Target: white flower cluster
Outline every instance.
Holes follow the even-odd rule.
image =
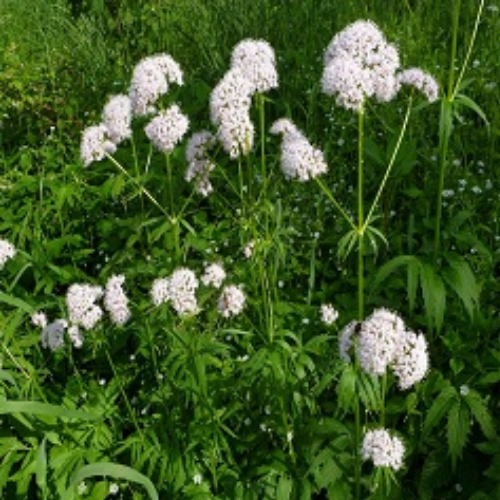
[[[419,69],[414,68],[397,74],[400,64],[398,50],[394,45],[387,42],[386,38],[377,26],[372,21],[358,20],[345,28],[334,37],[327,48],[324,59],[324,69],[321,82],[323,92],[330,96],[336,96],[337,105],[357,111],[362,109],[364,101],[368,98],[374,97],[382,102],[387,102],[393,99],[399,91],[402,84],[413,85],[423,92],[430,102],[437,100],[438,86],[434,79],[429,75]]]
[[[392,437],[386,429],[376,429],[367,431],[364,436],[362,446],[362,455],[364,460],[371,460],[376,467],[389,467],[396,471],[402,467],[405,450],[403,443],[397,436]]]
[[[174,83],[178,85],[183,85],[183,74],[181,69],[177,62],[168,54],[159,54],[145,58],[135,66],[130,87],[129,94],[131,101],[134,116],[142,116],[156,112],[154,105],[159,98],[167,93],[169,89],[169,84]]]
[[[251,259],[249,258],[253,255],[255,248],[255,240],[250,240],[245,246],[243,249],[243,253],[246,259]]]
[[[218,309],[222,316],[228,318],[240,314],[244,308],[246,300],[245,295],[242,290],[240,286],[231,285],[224,288],[218,302]]]
[[[397,76],[398,85],[409,85],[414,87],[421,92],[422,92],[429,102],[433,102],[438,99],[439,91],[439,87],[435,79],[430,75],[419,68],[411,68],[401,72]]]
[[[53,322],[45,326],[42,331],[41,338],[42,348],[48,348],[53,351],[57,350],[64,345],[64,333],[68,326],[68,322],[62,319],[58,319]]]
[[[175,104],[163,111],[153,118],[144,129],[147,136],[156,148],[163,153],[169,153],[173,151],[174,147],[178,144],[185,134],[189,125],[189,120],[180,110],[179,106]]]
[[[225,150],[232,159],[248,154],[253,147],[254,137],[254,126],[250,118],[250,110],[253,93],[269,90],[278,86],[278,79],[275,64],[274,51],[267,42],[259,40],[243,40],[233,50],[231,61],[231,67],[214,89],[210,98],[211,121],[217,129],[217,137]]]
[[[301,182],[305,182],[327,172],[328,168],[323,153],[318,149],[313,147],[306,138],[289,119],[280,119],[275,122],[269,131],[273,134],[283,134],[281,163],[282,169],[286,178],[291,179],[296,179]]]
[[[116,276],[112,276],[107,282],[104,294],[104,306],[110,315],[113,322],[118,325],[123,325],[128,321],[131,315],[128,305],[128,299],[123,290],[123,285],[125,281],[125,277],[121,274]]]
[[[73,284],[68,289],[66,297],[66,302],[69,320],[72,325],[82,326],[86,330],[92,329],[102,317],[103,312],[101,308],[95,304],[103,295],[103,291],[101,287],[87,284]]]
[[[207,153],[215,144],[215,137],[209,131],[203,130],[193,135],[188,142],[186,150],[186,159],[188,162],[188,167],[185,174],[185,180],[188,182],[194,181],[196,191],[204,197],[208,196],[213,190],[212,184],[209,179],[209,174],[215,167],[214,163],[210,160]]]
[[[248,39],[242,41],[236,45],[232,52],[231,63],[231,68],[239,68],[247,79],[251,82],[253,88],[252,92],[264,92],[278,87],[278,76],[276,68],[275,56],[274,51],[267,41],[261,40],[254,40]]]
[[[173,272],[171,276],[167,278],[160,278],[154,281],[151,292],[153,303],[158,306],[164,303],[171,302],[172,306],[177,313],[181,315],[188,314],[194,314],[197,310],[197,301],[195,293],[199,285],[198,280],[194,272],[186,268],[180,268]]]
[[[231,68],[224,76],[211,93],[210,102],[211,121],[217,129],[217,137],[224,149],[232,159],[238,158],[241,154],[245,155],[249,153],[253,146],[254,136],[254,126],[249,116],[251,103],[252,85],[239,68]]]
[[[325,324],[329,326],[333,324],[338,318],[339,314],[337,310],[335,310],[331,304],[323,304],[320,309],[321,317],[321,321]]]
[[[226,277],[226,273],[224,269],[220,263],[214,263],[207,266],[205,270],[204,274],[201,279],[202,283],[206,286],[212,286],[216,288],[220,288],[223,282]]]
[[[133,135],[131,125],[133,116],[143,116],[157,111],[154,105],[160,96],[168,92],[170,82],[183,85],[183,76],[179,65],[167,54],[160,54],[143,59],[138,63],[134,70],[128,95],[121,94],[110,98],[104,107],[101,124],[90,126],[84,130],[80,148],[80,155],[85,167],[115,153],[119,144]],[[188,120],[180,111],[177,105],[173,105],[153,119],[146,127],[146,134],[158,149],[169,152],[184,135],[188,126]]]
[[[14,246],[9,242],[5,240],[1,239],[0,240],[0,268],[2,268],[8,260],[14,257],[16,253],[16,250]]]
[[[427,343],[424,336],[408,330],[403,321],[398,315],[384,308],[380,308],[374,311],[371,316],[362,322],[352,322],[343,329],[340,335],[339,342],[340,357],[346,362],[350,362],[349,351],[355,346],[360,365],[363,370],[371,375],[378,376],[384,375],[390,367],[398,380],[398,384],[401,390],[406,390],[424,378],[429,369],[429,360]]]

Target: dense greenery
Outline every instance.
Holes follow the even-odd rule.
[[[147,499],[433,499],[496,500],[500,495],[499,391],[500,371],[500,252],[499,186],[500,135],[500,70],[499,57],[500,7],[497,0],[387,1],[249,0],[0,0],[0,239],[10,241],[18,251],[0,271],[0,498],[17,499],[101,498]],[[172,87],[162,105],[177,102],[190,121],[189,134],[210,127],[209,96],[228,68],[234,45],[245,38],[266,39],[276,51],[279,87],[255,99],[251,117],[256,125],[255,147],[242,161],[234,161],[220,148],[214,149],[213,193],[204,199],[184,180],[186,140],[167,156],[154,152],[143,131],[145,120],[134,121],[134,141],[126,141],[112,157],[84,168],[80,155],[82,131],[98,122],[108,96],[128,91],[133,68],[143,57],[168,52],[182,67],[185,85]],[[403,67],[418,66],[433,75],[440,84],[440,100],[430,104],[417,93],[401,92],[391,103],[368,102],[362,120],[321,92],[324,51],[334,35],[357,19],[372,19],[399,50]],[[399,390],[394,375],[377,378],[342,360],[337,349],[341,330],[354,319],[361,321],[380,306],[397,312],[412,330],[425,332],[431,367],[425,379],[408,391]],[[107,317],[85,335],[83,347],[44,348],[31,316],[42,309],[51,320],[67,317],[66,292],[73,283],[89,283],[104,287],[110,276],[123,274],[132,316],[124,326],[115,326]],[[220,291],[199,285],[197,315],[178,316],[169,306],[152,305],[152,282],[186,266],[201,276],[206,263],[223,262],[230,284],[242,284],[247,300],[243,314],[226,319],[216,311]],[[323,150],[330,170],[317,183],[285,180],[280,168],[280,138],[268,133],[273,121],[284,116],[292,119],[312,143]],[[403,468],[395,472],[360,460],[360,433],[383,424],[402,438],[406,449]],[[340,315],[332,326],[320,321],[320,306],[331,302]],[[385,172],[390,173],[379,201],[372,205]],[[250,259],[242,254],[249,241],[256,243]]]

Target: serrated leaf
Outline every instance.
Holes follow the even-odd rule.
[[[460,298],[470,318],[472,318],[475,310],[479,301],[479,288],[475,277],[469,265],[465,259],[456,255],[450,255],[445,256],[449,266],[443,270],[443,277],[450,287]]]
[[[422,468],[422,472],[418,486],[419,500],[434,500],[434,490],[445,483],[450,477],[448,469],[449,463],[443,450],[439,449],[431,452],[426,458]]]
[[[469,391],[463,398],[470,409],[475,419],[481,428],[482,431],[486,438],[493,439],[496,437],[496,431],[493,419],[486,405],[478,392],[471,389]]]
[[[438,397],[435,400],[428,412],[425,422],[423,432],[424,436],[428,435],[431,430],[438,425],[453,404],[458,398],[457,390],[452,386],[448,386],[442,390]]]
[[[442,326],[446,307],[446,290],[442,279],[435,271],[432,265],[421,262],[420,265],[420,269],[421,285],[427,319],[430,327],[435,327],[438,332],[439,332]]]
[[[453,405],[448,413],[447,434],[448,448],[451,456],[453,472],[456,468],[457,460],[461,458],[463,450],[465,446],[470,429],[470,413],[468,407],[462,404],[460,400],[455,400]]]

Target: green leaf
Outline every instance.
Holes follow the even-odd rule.
[[[101,418],[100,415],[90,413],[78,410],[71,410],[62,406],[58,406],[46,403],[26,401],[5,401],[0,401],[0,414],[13,414],[17,413],[35,415],[41,415],[59,418],[63,418],[85,420],[97,420]]]
[[[39,447],[36,458],[36,465],[35,469],[36,479],[37,484],[41,491],[44,492],[47,486],[47,465],[46,442],[44,438]]]
[[[158,493],[150,479],[134,469],[130,467],[119,464],[106,462],[102,462],[86,465],[79,469],[73,478],[71,486],[65,493],[65,499],[71,498],[75,487],[85,480],[92,477],[101,476],[111,477],[122,480],[139,484],[143,486],[147,492],[151,500],[159,500]]]
[[[475,277],[468,263],[464,258],[457,255],[449,254],[444,256],[450,267],[443,269],[443,277],[450,287],[460,298],[470,318],[472,318],[475,310],[479,301],[479,288]]]
[[[493,418],[486,405],[477,391],[469,389],[469,391],[463,398],[470,409],[475,419],[481,428],[482,431],[486,438],[493,439],[496,437],[496,431]]]
[[[418,286],[419,280],[419,276],[420,268],[419,263],[417,259],[412,259],[408,261],[407,272],[407,292],[408,296],[409,308],[410,312],[414,311]]]
[[[455,96],[455,105],[467,107],[476,113],[483,121],[489,129],[490,125],[485,113],[479,105],[473,100],[467,96],[460,93]]]
[[[337,251],[339,258],[343,260],[347,258],[354,248],[359,237],[357,231],[351,230],[344,235],[339,241],[338,246],[338,251]]]
[[[452,468],[455,472],[457,461],[462,455],[462,451],[465,446],[470,429],[470,413],[468,407],[462,404],[460,400],[455,400],[453,405],[448,413],[447,432],[448,447],[452,461]]]
[[[418,483],[418,496],[419,500],[434,500],[434,490],[449,481],[451,475],[449,470],[449,461],[445,459],[447,458],[443,449],[437,449],[428,454],[423,465],[420,480]]]
[[[371,285],[372,292],[376,289],[390,276],[399,268],[403,266],[412,264],[418,267],[419,263],[418,259],[414,256],[410,255],[402,255],[397,257],[396,257],[380,267]]]
[[[340,408],[347,411],[351,408],[353,400],[356,395],[356,375],[354,370],[351,365],[346,365],[343,371],[338,384],[337,389],[338,401]]]
[[[427,436],[431,430],[439,424],[452,405],[458,398],[458,391],[451,385],[443,389],[432,405],[427,414],[423,431],[424,436]]]
[[[279,479],[276,492],[276,500],[290,500],[293,484],[292,480],[286,474],[282,474]]]
[[[423,296],[427,319],[430,327],[434,326],[437,330],[439,332],[442,326],[446,307],[446,290],[442,279],[435,271],[432,265],[422,262],[420,264],[420,272],[422,292]]]
[[[0,292],[0,302],[16,307],[30,314],[34,313],[33,307],[24,301],[12,295]]]

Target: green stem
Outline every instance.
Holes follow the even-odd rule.
[[[364,233],[369,225],[378,202],[383,191],[398,154],[408,123],[411,112],[412,106],[412,98],[410,98],[402,127],[396,145],[392,154],[387,168],[374,200],[371,206],[365,221],[362,231]]]
[[[460,13],[461,5],[461,0],[454,0],[454,7],[452,15],[452,36],[451,57],[449,73],[448,78],[448,95],[450,98],[453,94],[454,81],[455,71],[455,63],[457,51],[458,28],[459,22]]]
[[[267,170],[265,148],[265,141],[266,137],[265,132],[265,97],[261,94],[257,95],[258,102],[260,125],[260,132],[261,160],[262,189],[261,195],[265,201],[267,194]]]
[[[353,230],[357,232],[357,228],[355,224],[345,211],[340,205],[335,198],[327,186],[323,182],[319,177],[316,177],[315,180],[331,202],[337,209]]]
[[[364,218],[363,187],[364,181],[364,108],[361,106],[358,117],[358,185],[357,191],[358,205],[358,228],[357,226],[358,239],[358,320],[362,321],[364,317],[364,231],[365,227]]]
[[[172,167],[170,159],[170,155],[166,152],[165,157],[167,170],[168,186],[168,193],[170,208],[172,231],[172,237],[174,241],[175,256],[176,260],[176,264],[179,264],[181,255],[180,244],[179,218],[175,216],[174,193],[173,178],[172,171]]]

